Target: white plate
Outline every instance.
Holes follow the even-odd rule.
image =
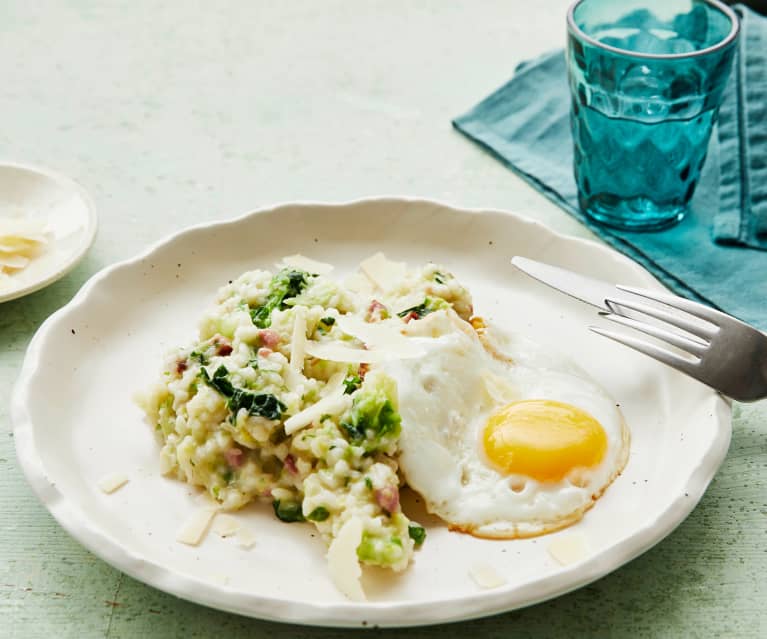
[[[30,345],[11,403],[18,457],[33,488],[61,525],[93,552],[129,575],[170,593],[217,608],[266,619],[323,625],[414,625],[456,620],[495,613],[534,603],[577,588],[621,566],[669,534],[692,510],[725,456],[730,436],[730,407],[723,398],[702,385],[586,330],[595,320],[594,310],[522,276],[508,262],[517,253],[631,285],[661,288],[647,272],[618,253],[593,242],[561,236],[535,222],[504,212],[459,210],[423,200],[374,199],[342,205],[293,204],[251,214],[233,221],[196,227],[177,234],[135,259],[107,268],[90,280],[70,303],[44,323]],[[310,525],[280,523],[266,506],[252,506],[239,515],[257,535],[257,545],[248,552],[212,533],[197,549],[175,543],[177,529],[197,507],[186,485],[159,476],[158,445],[130,396],[156,376],[163,351],[193,337],[202,309],[210,303],[218,286],[249,268],[270,267],[280,256],[299,253],[349,269],[378,249],[413,264],[431,260],[446,264],[471,289],[478,313],[560,350],[587,370],[621,404],[633,435],[628,467],[578,525],[559,533],[528,540],[490,541],[450,532],[435,519],[415,514],[428,524],[428,538],[412,566],[401,576],[368,569],[364,577],[369,603],[347,602],[333,587],[326,571],[323,546]],[[570,535],[586,539],[589,549],[579,562],[565,566],[558,565],[546,550],[552,541]],[[479,562],[492,564],[508,583],[493,590],[480,590],[467,573]],[[112,471],[128,474],[131,482],[110,497],[100,492],[95,482]]]
[[[0,302],[11,300],[36,291],[50,284],[67,274],[82,258],[93,242],[97,227],[97,219],[94,205],[82,187],[67,177],[44,168],[15,163],[1,163],[0,168],[0,217],[22,217],[41,221],[49,230],[52,239],[45,251],[26,267],[0,282]]]

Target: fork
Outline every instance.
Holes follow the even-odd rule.
[[[604,299],[607,310],[599,313],[606,319],[656,338],[681,350],[680,354],[630,335],[594,326],[589,327],[591,331],[627,346],[687,374],[737,401],[748,402],[767,397],[767,335],[731,316],[701,304],[669,294],[617,285],[618,290],[665,305],[669,310],[617,296]],[[656,319],[676,329],[680,329],[685,334],[638,319],[636,314]],[[684,313],[673,313],[670,309]],[[627,311],[633,311],[630,317]]]

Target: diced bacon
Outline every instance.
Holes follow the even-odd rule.
[[[242,457],[243,451],[239,448],[234,447],[226,450],[224,454],[226,460],[229,465],[234,468],[238,468],[242,465],[243,461]]]
[[[375,491],[376,500],[380,507],[389,513],[392,513],[397,511],[399,507],[399,491],[396,486],[388,485]]]
[[[366,319],[370,322],[375,322],[380,321],[385,318],[385,315],[387,311],[386,307],[379,301],[374,299],[370,304],[367,310],[367,314]]]
[[[212,343],[215,347],[215,351],[216,355],[222,356],[226,356],[231,354],[233,349],[232,346],[231,341],[227,338],[217,333],[212,339]]]
[[[188,368],[188,363],[186,359],[181,359],[177,360],[175,369],[177,374],[180,375]]]
[[[298,470],[296,466],[294,457],[290,453],[285,457],[284,464],[285,466],[291,474],[295,475],[298,474]]]
[[[273,330],[269,329],[262,329],[258,334],[262,345],[273,350],[280,342],[280,338],[279,333]]]
[[[260,357],[266,358],[270,356],[273,352],[270,348],[262,347],[258,349],[257,354]]]
[[[412,311],[406,315],[403,319],[404,319],[405,323],[409,323],[411,320],[415,319],[419,319],[419,315],[416,311]]]
[[[359,366],[358,371],[358,375],[361,380],[364,380],[366,374],[369,370],[370,368],[369,364],[365,363],[361,363]]]

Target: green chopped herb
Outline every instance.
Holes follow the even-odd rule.
[[[440,272],[435,272],[433,276],[434,281],[435,281],[439,284],[444,284],[445,282],[445,275]]]
[[[320,322],[328,327],[330,327],[334,325],[336,321],[334,317],[329,316],[321,319]]]
[[[287,523],[300,522],[305,521],[300,503],[295,501],[287,501],[273,500],[273,507],[276,517],[282,521]]]
[[[231,483],[232,480],[234,476],[233,470],[229,469],[222,474],[222,478],[227,484]]]
[[[418,524],[410,523],[408,526],[408,533],[410,538],[414,540],[416,546],[422,545],[426,537],[426,532],[424,528]]]
[[[406,318],[412,314],[417,320],[428,314],[444,308],[448,307],[447,302],[440,298],[432,298],[426,297],[423,303],[406,309],[396,314],[402,318]]]
[[[228,378],[229,371],[222,365],[215,370],[212,379],[205,368],[201,368],[200,375],[205,382],[227,398],[227,405],[234,417],[243,407],[251,416],[261,416],[273,420],[279,420],[287,407],[272,394],[268,393],[255,393],[248,390],[235,387]]]
[[[204,352],[196,351],[192,351],[189,356],[192,360],[196,361],[203,366],[208,364],[208,358]]]
[[[271,324],[271,313],[276,308],[283,310],[287,307],[285,300],[293,298],[301,294],[308,284],[311,275],[305,272],[291,269],[283,269],[274,276],[270,282],[266,301],[263,305],[251,310],[251,317],[253,324],[260,328],[268,328]]]
[[[343,383],[345,387],[344,394],[351,394],[355,391],[360,387],[362,383],[362,379],[357,375],[349,375],[344,379]]]
[[[306,518],[311,521],[315,521],[319,522],[324,521],[328,518],[330,514],[328,510],[321,505],[313,510]]]
[[[366,476],[364,479],[366,487],[370,490],[374,489],[373,488],[373,484],[372,481],[370,477]]]

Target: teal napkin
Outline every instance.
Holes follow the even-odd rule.
[[[569,122],[569,96],[564,55],[560,50],[518,66],[512,79],[466,114],[454,119],[453,126],[496,156],[520,176],[599,235],[605,242],[636,260],[676,293],[713,306],[767,331],[767,249],[767,202],[767,19],[739,5],[742,32],[735,67],[719,117],[719,124],[711,138],[707,162],[688,213],[680,224],[661,232],[643,233],[613,230],[594,224],[580,212],[572,169],[572,146]]]

